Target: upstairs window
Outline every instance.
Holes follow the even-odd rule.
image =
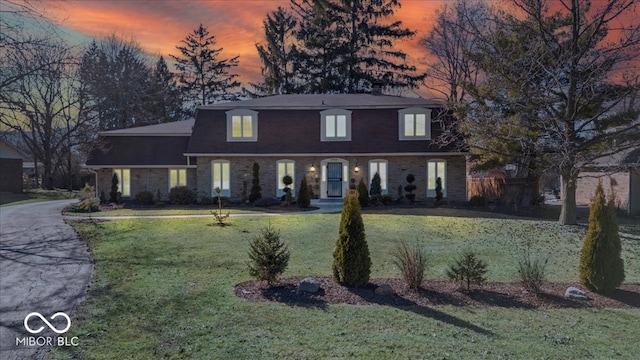
[[[339,109],[333,109],[331,110],[326,110],[321,112],[321,141],[351,141],[351,111]]]
[[[399,136],[400,140],[425,140],[431,138],[431,110],[424,108],[409,108],[407,109],[403,109],[399,111]]]
[[[227,141],[257,141],[257,133],[258,113],[255,111],[244,109],[239,109],[226,112],[227,118]]]

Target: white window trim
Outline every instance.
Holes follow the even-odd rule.
[[[227,142],[256,142],[258,138],[258,112],[253,110],[245,109],[235,109],[226,112],[227,122]],[[252,137],[233,137],[232,133],[233,129],[232,122],[233,116],[251,116],[252,122]]]
[[[416,107],[411,108],[407,108],[398,110],[398,116],[399,140],[427,140],[431,139],[431,109]],[[425,136],[409,136],[405,135],[405,123],[404,118],[406,114],[424,114],[426,119],[425,124]]]
[[[348,110],[342,109],[329,109],[320,112],[321,118],[321,141],[351,141],[351,133],[352,135],[351,126],[351,116],[352,112]],[[342,137],[326,137],[326,117],[329,115],[346,115],[346,136]]]
[[[173,187],[182,186],[187,186],[188,181],[187,177],[188,173],[186,168],[171,168],[169,169],[168,170],[168,190],[170,191]],[[171,181],[171,171],[177,171],[177,178],[178,184],[174,186],[172,186]],[[180,183],[180,171],[184,171],[185,175],[185,183],[183,184]]]
[[[276,162],[276,196],[279,197],[285,195],[284,191],[282,190],[284,185],[281,185],[282,178],[284,175],[281,178],[279,172],[279,165],[282,163],[293,163],[293,173],[288,175],[292,176],[293,181],[290,187],[291,191],[291,195],[295,197],[295,186],[296,182],[295,171],[295,161],[288,159],[281,159]]]
[[[221,183],[221,196],[230,197],[231,193],[231,188],[230,190],[231,182],[231,170],[230,161],[226,160],[211,160],[211,197],[217,197],[216,192],[213,190],[217,187],[214,181],[214,174],[215,164],[229,164],[229,189],[224,189]],[[224,174],[221,174],[221,182],[224,183]]]
[[[388,176],[389,170],[388,161],[384,159],[371,159],[373,160],[369,160],[368,164],[369,178],[369,191],[371,187],[371,183],[375,174],[376,173],[371,171],[372,168],[371,163],[385,163],[386,169],[386,179],[382,179],[382,175],[381,178],[381,194],[384,195],[388,194]]]
[[[447,197],[447,190],[448,186],[447,185],[448,179],[447,175],[448,167],[447,161],[443,159],[428,159],[426,168],[427,172],[427,197],[435,198],[436,194],[435,189],[429,189],[429,163],[434,162],[436,164],[440,162],[444,163],[444,177],[442,183],[443,188],[442,193],[443,191],[443,197]],[[443,177],[436,174],[436,177]],[[436,172],[437,170],[437,165],[436,166]]]

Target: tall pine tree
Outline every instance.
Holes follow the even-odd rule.
[[[182,106],[181,95],[174,74],[170,72],[166,62],[161,55],[157,62],[150,81],[150,85],[145,104],[146,109],[150,117],[150,123],[162,123],[174,121],[178,121],[182,119]]]

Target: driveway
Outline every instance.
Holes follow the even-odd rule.
[[[43,326],[43,331],[36,334],[27,332],[24,323],[25,317],[32,312],[38,312],[58,330],[64,329],[67,322],[62,315],[53,320],[51,316],[62,311],[70,317],[72,330],[75,309],[84,298],[92,276],[94,266],[86,243],[80,240],[71,227],[65,224],[60,213],[63,207],[78,200],[62,200],[0,207],[0,359],[8,360],[41,358],[50,348],[47,342],[52,341],[54,346],[59,346],[56,335],[41,317],[31,316],[28,323],[31,330],[37,330]],[[35,344],[28,344],[28,337],[35,339]],[[67,343],[61,346],[73,346],[70,337]],[[81,346],[82,339],[73,339],[75,343]]]

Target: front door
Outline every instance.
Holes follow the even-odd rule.
[[[338,162],[327,163],[327,197],[335,197],[340,198],[342,197],[343,181],[342,174],[343,176],[342,163]]]

